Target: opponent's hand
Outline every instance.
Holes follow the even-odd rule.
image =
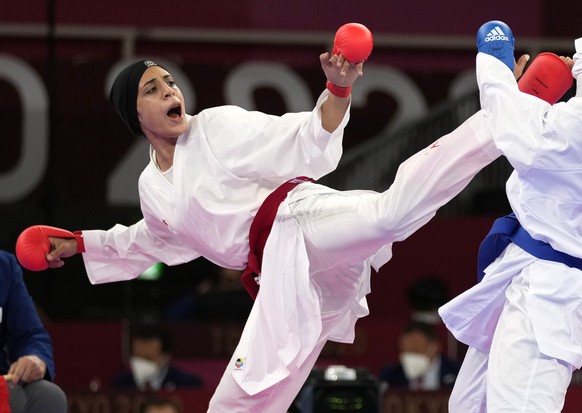
[[[523,54],[517,61],[515,61],[513,73],[516,80],[518,80],[522,75],[524,71],[526,65],[530,58],[531,57],[527,54]]]
[[[513,71],[515,62],[514,53],[514,47],[515,41],[512,31],[508,25],[501,21],[497,20],[492,20],[482,25],[477,32],[477,45],[478,51],[495,57],[505,64],[509,69]]]
[[[570,57],[568,56],[559,56],[562,61],[567,65],[570,70],[572,70],[574,64],[574,60]]]
[[[38,357],[34,355],[20,357],[17,361],[12,364],[7,374],[11,377],[11,381],[16,384],[21,381],[29,383],[38,380],[43,379],[46,373],[46,364]]]

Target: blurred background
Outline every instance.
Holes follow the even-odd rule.
[[[574,38],[581,36],[582,3],[573,0],[516,2],[497,0],[474,2],[451,0],[447,2],[368,0],[358,2],[241,0],[227,3],[180,1],[165,3],[144,0],[85,2],[66,0],[28,0],[24,3],[0,2],[0,118],[3,154],[0,166],[0,248],[13,252],[17,235],[29,225],[46,224],[70,229],[106,229],[117,223],[129,225],[140,219],[136,180],[148,160],[146,142],[134,139],[111,109],[107,96],[112,77],[121,65],[138,58],[150,58],[170,68],[190,104],[188,112],[194,114],[208,107],[231,104],[278,115],[291,111],[311,110],[326,81],[318,60],[319,53],[330,51],[336,29],[346,22],[364,23],[374,33],[375,47],[354,89],[350,123],[344,137],[344,156],[339,168],[323,181],[336,189],[387,189],[401,161],[452,130],[479,109],[474,70],[476,29],[487,20],[501,19],[514,30],[517,54],[549,51],[572,56]],[[226,271],[203,259],[178,267],[156,266],[135,281],[94,286],[89,283],[80,257],[71,258],[61,270],[25,274],[26,283],[54,340],[58,382],[70,395],[71,412],[81,411],[83,403],[98,403],[84,394],[106,394],[112,374],[127,363],[129,329],[133,320],[149,317],[164,321],[174,336],[173,355],[180,365],[202,376],[205,383],[203,395],[182,397],[184,405],[205,405],[235,345],[252,303],[238,283],[238,274]],[[476,251],[494,218],[509,211],[503,185],[511,170],[502,158],[481,172],[463,193],[439,211],[436,218],[405,242],[394,247],[394,258],[374,277],[369,302],[372,315],[360,321],[355,345],[329,344],[321,358],[322,365],[333,363],[362,366],[374,374],[397,356],[396,336],[413,312],[406,291],[416,281],[430,274],[445,281],[450,299],[475,283]],[[450,357],[462,358],[462,348],[442,330],[442,340]],[[384,402],[383,411],[393,411],[406,403]]]

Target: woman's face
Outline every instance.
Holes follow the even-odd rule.
[[[147,137],[153,135],[160,138],[175,138],[184,133],[187,127],[184,100],[182,93],[175,83],[173,77],[164,69],[158,66],[152,66],[147,69],[140,79],[137,98],[137,111],[142,130]]]

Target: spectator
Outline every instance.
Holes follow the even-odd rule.
[[[5,251],[0,251],[0,373],[7,376],[9,380],[8,390],[9,396],[9,405],[12,413],[66,413],[68,408],[66,396],[62,389],[52,382],[55,376],[55,370],[53,357],[52,342],[36,310],[35,306],[24,282],[22,271],[16,260],[15,256]]]
[[[161,389],[172,390],[179,388],[198,388],[202,386],[202,382],[200,378],[190,373],[183,371],[172,364],[171,343],[168,331],[161,324],[150,322],[140,323],[132,330],[130,340],[130,370],[122,372],[115,376],[112,383],[113,388],[129,390],[151,390],[156,391]]]
[[[459,366],[443,354],[435,326],[423,322],[413,321],[404,327],[399,337],[399,363],[384,367],[380,374],[379,379],[387,384],[389,389],[394,388],[417,390],[437,390],[443,388],[452,388],[459,370]]]

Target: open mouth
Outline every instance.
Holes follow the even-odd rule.
[[[178,104],[170,109],[167,113],[167,116],[171,118],[172,119],[177,119],[181,117],[182,115],[182,110],[181,105]]]

